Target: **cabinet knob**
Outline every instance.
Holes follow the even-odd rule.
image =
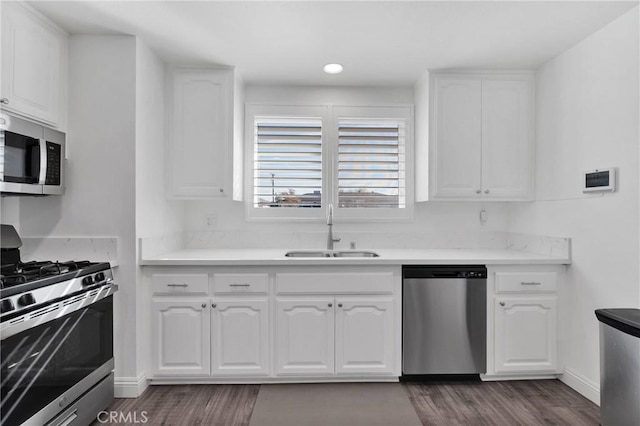
[[[216,308],[217,304],[214,303],[210,306],[212,306],[212,308]]]
[[[338,303],[338,307],[342,307],[344,305],[342,303]]]
[[[221,187],[219,190],[220,193],[223,193],[224,191],[223,187],[222,189]]]
[[[328,307],[332,307],[334,305],[332,303],[328,303]]]
[[[8,98],[1,98],[0,101],[1,105],[2,104],[8,105],[10,101],[9,100]]]
[[[489,188],[488,190],[487,188],[484,192],[485,194],[489,194],[490,192]]]
[[[476,194],[480,194],[481,192],[480,188],[479,190],[478,188],[476,191]]]
[[[206,308],[207,304],[206,306],[206,303],[204,303],[200,306],[203,308]]]
[[[503,307],[505,306],[505,302],[499,302],[499,305]]]

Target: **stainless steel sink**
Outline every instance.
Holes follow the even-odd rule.
[[[380,257],[377,253],[370,251],[358,251],[354,250],[346,251],[317,250],[316,250],[297,250],[293,251],[290,251],[285,254],[286,257],[311,257],[316,258],[339,257]]]
[[[322,251],[302,250],[295,251],[290,251],[285,254],[286,257],[321,257],[319,258],[326,257],[332,257],[332,252],[328,251]]]
[[[334,258],[335,257],[378,257],[380,256],[376,253],[371,251],[355,251],[351,250],[353,251],[338,251],[333,253]]]

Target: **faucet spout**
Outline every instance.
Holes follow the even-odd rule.
[[[333,208],[332,204],[329,204],[328,214],[327,221],[328,230],[327,245],[327,250],[333,250],[334,248],[334,242],[338,242],[342,239],[338,238],[334,238],[332,229],[333,223]]]

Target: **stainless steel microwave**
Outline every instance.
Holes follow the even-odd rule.
[[[60,194],[64,193],[64,174],[65,134],[61,132],[0,112],[0,191],[4,194],[26,194],[39,195]]]

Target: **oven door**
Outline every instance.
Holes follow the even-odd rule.
[[[43,424],[110,373],[113,367],[113,296],[109,296],[83,308],[18,333],[1,341],[1,393],[0,412],[2,412],[1,425]]]

